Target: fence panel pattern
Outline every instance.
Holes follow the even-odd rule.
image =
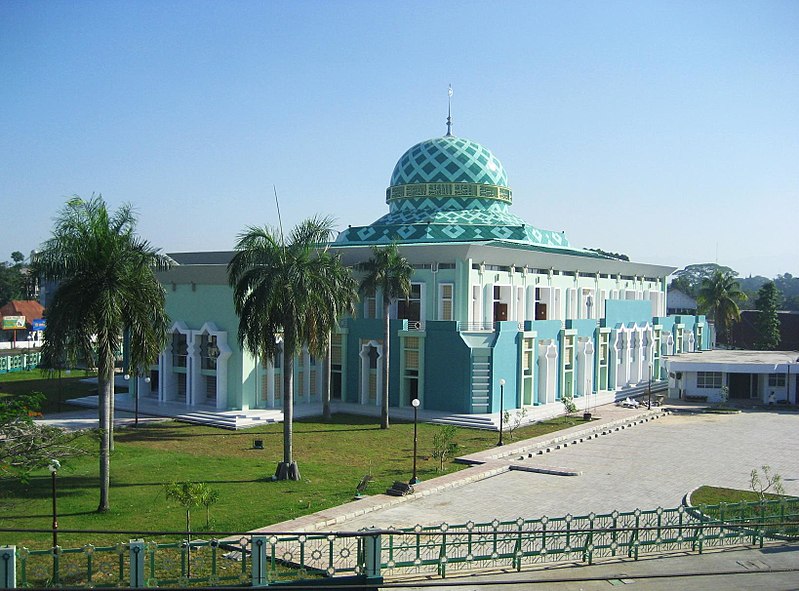
[[[638,558],[640,554],[684,550],[702,552],[705,548],[746,544],[762,544],[764,539],[799,536],[799,499],[784,499],[760,503],[738,503],[726,505],[705,506],[695,509],[681,506],[673,509],[642,510],[550,518],[482,523],[469,522],[461,525],[442,524],[438,526],[391,530],[383,534],[382,563],[384,576],[412,574],[446,576],[447,572],[491,568],[513,568],[520,570],[522,566],[548,562],[579,561],[590,563],[597,558],[620,557]]]
[[[353,533],[238,534],[222,539],[182,541],[154,541],[132,540],[104,546],[85,545],[77,548],[33,549],[22,547],[16,550],[17,586],[51,586],[90,587],[139,586],[143,587],[232,586],[329,577],[369,575],[378,564],[383,576],[430,575],[446,577],[448,573],[491,568],[516,568],[543,563],[568,561],[591,563],[594,559],[614,557],[638,558],[642,554],[672,551],[702,551],[707,548],[736,545],[761,545],[768,539],[799,539],[799,499],[783,499],[774,501],[627,512],[508,521],[381,530],[365,530]],[[367,559],[366,544],[374,539],[379,556]]]

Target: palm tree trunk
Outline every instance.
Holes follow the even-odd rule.
[[[112,393],[111,388],[111,381],[113,377],[113,366],[109,364],[107,356],[103,356],[99,363],[98,371],[99,421],[100,440],[99,459],[100,499],[97,511],[103,513],[109,511],[110,465],[111,408],[110,402]]]
[[[327,421],[331,419],[331,382],[332,360],[332,340],[331,333],[328,333],[328,342],[324,377],[323,400],[323,419]]]
[[[284,339],[283,364],[283,438],[284,455],[283,462],[279,463],[275,474],[276,480],[300,480],[299,468],[293,458],[293,365],[294,357],[291,349]]]
[[[384,302],[384,333],[383,356],[383,362],[384,376],[382,388],[381,429],[389,429],[389,391],[390,365],[389,361],[390,357],[390,336],[389,302]]]
[[[112,362],[111,371],[111,378],[109,382],[110,386],[109,393],[109,425],[108,429],[109,437],[109,452],[114,452],[114,427],[115,405],[115,364]]]

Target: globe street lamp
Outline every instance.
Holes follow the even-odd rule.
[[[653,369],[653,363],[650,361],[648,365],[649,373],[648,371],[649,376],[648,383],[648,409],[651,410],[652,406],[652,398],[651,385]]]
[[[52,517],[53,549],[54,555],[57,551],[58,542],[57,535],[58,526],[57,517],[57,483],[56,485],[57,472],[60,468],[60,462],[56,459],[52,459],[49,464],[48,468],[51,474],[52,488]]]
[[[503,438],[504,426],[503,422],[504,402],[504,387],[506,383],[505,379],[503,378],[499,380],[500,390],[500,419],[499,440],[496,446],[503,446]]]
[[[418,439],[417,435],[418,415],[418,409],[420,405],[420,400],[416,398],[411,401],[414,413],[414,436],[413,459],[413,472],[411,480],[408,483],[412,485],[416,484],[420,481],[417,475],[417,451]]]

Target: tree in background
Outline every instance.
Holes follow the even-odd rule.
[[[239,318],[238,343],[259,359],[274,358],[281,354],[279,340],[282,336],[283,410],[283,461],[278,464],[275,477],[280,480],[300,480],[300,473],[293,456],[293,389],[294,357],[306,346],[310,354],[320,358],[325,356],[331,331],[335,329],[340,318],[348,313],[353,314],[357,293],[355,280],[339,258],[328,251],[326,246],[332,235],[333,218],[314,217],[304,221],[294,228],[288,237],[284,237],[282,230],[252,227],[239,237],[235,254],[228,266],[228,280],[233,289],[234,307]]]
[[[712,278],[716,272],[720,272],[735,277],[739,274],[728,267],[719,265],[715,263],[702,263],[689,265],[673,274],[673,278],[669,286],[671,289],[678,289],[684,293],[694,298],[698,297],[701,288],[704,281]]]
[[[18,251],[11,252],[11,262],[4,262],[0,263],[0,307],[12,300],[20,300],[27,299],[26,288],[26,277],[24,263],[24,255]]]
[[[778,291],[782,294],[783,300],[783,308],[787,310],[799,310],[799,277],[794,277],[789,272],[778,276],[773,280]]]
[[[155,271],[169,268],[169,259],[135,233],[137,219],[130,205],[124,205],[112,214],[108,210],[101,195],[86,200],[76,197],[70,200],[56,217],[52,236],[43,245],[32,261],[33,273],[59,283],[48,308],[42,362],[44,367],[58,367],[65,361],[73,368],[78,360],[84,360],[98,371],[100,451],[100,498],[98,512],[109,511],[110,447],[113,426],[112,405],[115,357],[125,330],[129,331],[129,357],[133,368],[144,368],[155,362],[166,343],[168,320],[165,310],[165,292],[155,275]]]
[[[379,289],[383,293],[384,340],[383,347],[383,378],[381,398],[381,429],[389,429],[389,392],[390,370],[389,364],[390,354],[390,327],[389,310],[391,301],[401,297],[407,299],[411,290],[411,280],[413,269],[409,262],[399,252],[398,246],[393,243],[386,246],[376,246],[372,248],[373,254],[370,259],[359,264],[356,268],[365,273],[360,285],[360,292],[364,294],[376,294]]]
[[[755,324],[758,334],[755,344],[755,348],[759,350],[773,351],[778,348],[780,341],[780,321],[777,313],[780,301],[780,294],[774,282],[770,281],[762,286],[758,292],[755,303],[758,314]]]
[[[697,299],[700,312],[708,315],[715,323],[719,332],[721,342],[729,343],[729,336],[732,323],[740,319],[739,302],[745,301],[747,297],[740,289],[733,273],[720,270],[716,270],[711,277],[703,280]]]

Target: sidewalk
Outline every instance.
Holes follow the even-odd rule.
[[[614,405],[606,405],[598,408],[594,420],[583,424],[530,439],[514,442],[458,458],[458,462],[472,464],[469,468],[424,481],[414,485],[414,493],[403,497],[395,497],[383,494],[373,495],[295,519],[252,530],[252,533],[315,531],[331,531],[334,527],[339,529],[349,521],[366,514],[430,496],[448,489],[456,488],[513,470],[534,470],[550,474],[573,475],[574,471],[562,466],[531,466],[520,463],[526,457],[545,454],[550,451],[630,428],[664,416],[669,412],[667,408],[643,409],[629,409]]]
[[[642,591],[673,591],[677,589],[690,589],[696,591],[786,591],[799,589],[799,544],[782,543],[769,545],[763,548],[731,548],[696,554],[677,553],[643,558],[636,561],[630,559],[606,561],[591,565],[567,563],[522,571],[455,577],[444,580],[430,579],[427,585],[406,580],[401,583],[403,589],[414,590],[431,589],[455,591],[473,591],[488,589],[506,591],[518,591],[531,589],[596,591],[605,590],[612,586],[627,586]],[[386,585],[383,589],[398,588],[394,585]]]
[[[51,426],[59,427],[65,430],[70,431],[85,429],[94,429],[98,428],[98,412],[96,408],[94,409],[84,409],[54,413],[48,413],[35,421]],[[121,410],[115,409],[114,423],[116,427],[125,426],[133,426],[135,420],[134,413]],[[169,420],[169,418],[146,416],[139,414],[139,424],[157,422]]]

